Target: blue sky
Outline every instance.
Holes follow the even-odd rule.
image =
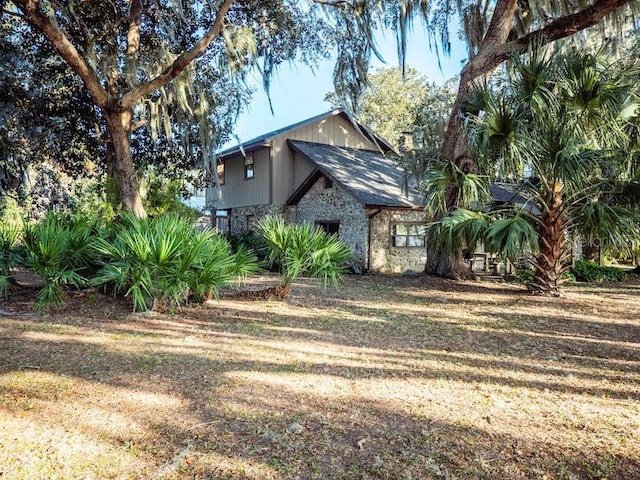
[[[282,66],[272,79],[271,86],[271,97],[274,113],[270,112],[267,96],[262,88],[262,81],[258,74],[253,74],[253,83],[256,87],[256,91],[246,111],[242,113],[238,120],[235,132],[241,143],[267,132],[305,119],[324,112],[330,109],[330,105],[324,101],[325,95],[333,90],[332,78],[333,60],[323,62],[313,73],[308,66],[296,63]],[[443,83],[460,72],[466,55],[465,45],[456,38],[452,38],[452,49],[450,57],[441,56],[440,63],[443,71],[439,69],[436,54],[429,49],[428,39],[423,29],[416,25],[410,38],[407,55],[407,64],[418,70],[432,82]],[[398,66],[395,38],[391,32],[377,36],[379,49],[387,64],[383,64],[375,58],[372,68]],[[238,140],[234,140],[229,144],[235,144]]]

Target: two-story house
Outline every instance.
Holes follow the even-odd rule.
[[[340,108],[256,138],[219,153],[218,174],[220,189],[210,188],[207,192],[207,204],[216,214],[216,228],[237,233],[252,231],[256,221],[269,214],[282,216],[290,222],[315,224],[330,233],[336,233],[354,252],[354,265],[365,270],[383,272],[423,271],[426,260],[425,235],[425,216],[422,206],[422,195],[415,189],[403,190],[404,173],[396,164],[394,147]]]

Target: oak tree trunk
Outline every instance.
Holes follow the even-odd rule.
[[[105,109],[104,113],[107,125],[107,133],[110,143],[107,156],[108,170],[119,185],[120,201],[123,207],[138,218],[146,218],[147,214],[144,208],[138,188],[138,184],[131,153],[131,126],[132,114],[131,110],[113,111]]]
[[[468,138],[464,129],[464,114],[469,113],[465,108],[465,104],[471,95],[475,82],[488,77],[504,60],[498,53],[507,40],[513,21],[517,0],[500,0],[497,4],[482,45],[477,55],[466,64],[461,73],[457,94],[444,136],[443,155],[445,160],[453,163],[464,173],[477,173],[478,166],[471,153],[468,143]],[[425,269],[425,273],[456,279],[468,278],[474,276],[464,263],[461,252],[451,253],[438,249],[435,242],[429,240],[428,245],[427,263]],[[447,212],[456,207],[457,187],[452,185],[445,194]]]

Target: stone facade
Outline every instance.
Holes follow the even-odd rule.
[[[388,273],[401,273],[410,270],[417,272],[424,271],[427,256],[426,251],[426,246],[416,247],[396,247],[391,245],[391,229],[393,224],[426,224],[425,213],[420,210],[382,209],[371,210],[367,212],[370,219],[371,227],[370,271]]]
[[[259,205],[255,206],[237,207],[231,209],[229,217],[229,231],[233,234],[242,234],[253,231],[255,226],[250,223],[256,222],[269,215],[282,217],[288,222],[292,221],[289,208],[283,205]]]
[[[351,248],[354,254],[354,264],[362,269],[367,267],[368,237],[368,218],[362,204],[358,201],[342,187],[335,183],[329,187],[325,177],[320,177],[293,209],[295,213],[294,221],[298,223],[338,223],[338,234],[340,239]]]
[[[328,224],[337,225],[339,238],[352,249],[354,256],[353,264],[364,270],[381,273],[401,273],[409,270],[423,272],[426,262],[426,247],[394,247],[391,243],[391,229],[393,224],[425,224],[425,213],[419,210],[393,209],[367,209],[344,188],[334,182],[330,187],[325,178],[321,176],[304,195],[295,206],[289,207],[282,205],[264,205],[232,208],[230,212],[229,222],[231,233],[238,234],[253,230],[249,222],[257,221],[268,215],[277,215],[292,223]]]

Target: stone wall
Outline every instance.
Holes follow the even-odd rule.
[[[370,210],[366,213],[371,216],[371,260],[370,271],[385,273],[400,273],[410,270],[417,272],[424,271],[427,256],[426,247],[391,247],[391,224],[400,222],[425,223],[425,213],[421,211],[384,209],[385,210]]]
[[[289,207],[282,205],[258,205],[256,206],[238,207],[232,208],[229,217],[230,232],[234,234],[242,234],[253,230],[248,223],[249,216],[253,216],[253,221],[256,222],[269,215],[278,216],[283,217],[287,222],[291,222],[292,218]]]
[[[247,223],[247,217],[251,214],[256,222],[268,215],[278,215],[291,223],[339,222],[339,238],[351,248],[354,254],[354,264],[363,269],[381,273],[401,273],[409,270],[423,272],[426,262],[426,247],[391,247],[391,224],[398,222],[425,223],[425,214],[421,211],[394,209],[367,209],[342,187],[334,183],[330,188],[325,188],[325,178],[321,177],[302,198],[296,206],[290,207],[282,205],[264,205],[232,208],[230,215],[230,231],[235,234],[248,232],[251,228]],[[371,251],[369,260],[369,239],[371,239]],[[369,233],[370,223],[372,228]]]
[[[343,188],[335,183],[329,188],[325,188],[325,178],[321,177],[309,190],[303,197],[295,208],[295,219],[296,223],[339,222],[339,238],[352,249],[354,256],[354,264],[361,268],[365,268],[367,264],[368,240],[368,219],[365,210],[360,202],[359,202]]]

